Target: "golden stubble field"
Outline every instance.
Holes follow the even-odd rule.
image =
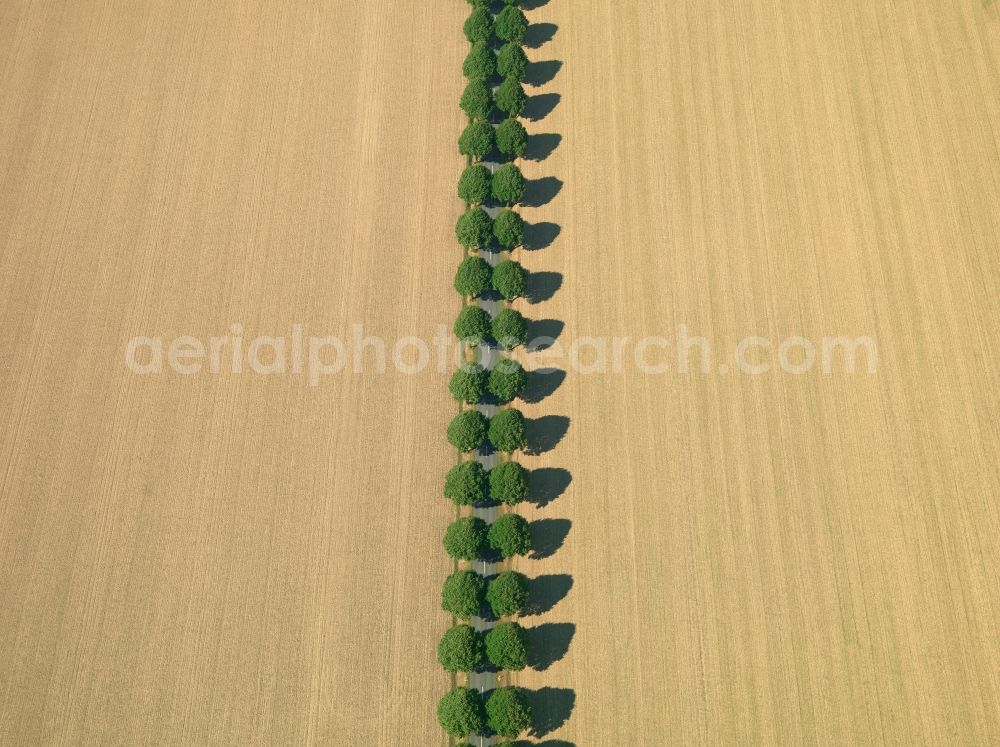
[[[289,335],[292,323],[305,324],[305,334],[345,334],[356,321],[373,334],[431,336],[437,322],[450,322],[460,302],[448,289],[459,254],[453,239],[461,114],[457,107],[465,5],[408,6],[387,2],[78,2],[0,3],[0,714],[0,742],[7,744],[330,744],[348,738],[374,745],[443,743],[432,707],[448,684],[433,655],[448,618],[439,611],[439,586],[450,568],[439,542],[452,512],[440,494],[442,476],[455,458],[442,433],[453,411],[443,377],[338,375],[311,389],[301,377],[222,374],[135,376],[124,369],[125,342],[134,335],[217,337],[239,322],[246,335]]]
[[[878,374],[646,375],[571,375],[530,413],[572,420],[558,446],[526,462],[571,471],[570,488],[530,515],[573,522],[562,546],[544,560],[519,562],[525,573],[573,578],[568,594],[532,623],[551,625],[544,671],[515,678],[528,688],[550,687],[542,728],[547,744],[616,747],[623,744],[987,744],[1000,742],[998,542],[998,361],[1000,261],[1000,9],[977,1],[693,3],[550,0],[529,16],[559,28],[531,57],[565,63],[553,80],[535,91],[548,115],[528,130],[563,136],[552,156],[526,167],[529,177],[557,177],[565,185],[546,205],[525,211],[529,220],[557,223],[562,231],[550,248],[520,253],[529,268],[563,274],[562,286],[547,302],[521,305],[527,315],[564,322],[563,342],[585,335],[664,335],[672,340],[680,323],[713,341],[722,362],[743,336],[871,335],[880,350]]]

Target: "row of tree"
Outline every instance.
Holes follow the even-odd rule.
[[[504,7],[495,15],[490,11],[496,0],[468,0],[475,7],[463,27],[471,47],[462,69],[468,81],[459,104],[470,120],[459,139],[459,151],[472,161],[460,176],[457,192],[468,208],[456,223],[456,238],[467,251],[495,247],[508,251],[524,245],[524,222],[510,207],[524,201],[527,185],[519,166],[509,162],[492,172],[480,161],[495,153],[502,158],[519,158],[527,151],[528,135],[518,118],[528,102],[523,83],[528,59],[521,45],[528,23],[516,0],[503,0]],[[529,599],[529,581],[523,574],[508,569],[488,580],[473,570],[462,569],[446,578],[442,591],[442,608],[464,622],[449,629],[438,644],[438,662],[449,673],[472,672],[486,666],[518,672],[527,665],[529,653],[524,629],[515,621],[503,620],[481,635],[467,621],[480,614],[499,619],[519,615]],[[499,686],[484,697],[469,687],[455,687],[440,700],[437,711],[439,722],[448,734],[459,737],[490,731],[504,738],[515,739],[531,725],[531,711],[523,689]],[[454,560],[471,562],[489,557],[505,559],[529,553],[533,547],[530,526],[519,514],[505,514],[491,524],[476,516],[459,517],[446,530],[443,545]],[[507,461],[487,471],[479,461],[466,460],[452,468],[445,478],[444,495],[458,506],[471,506],[489,498],[510,506],[521,502],[528,493],[528,472],[516,461]],[[526,446],[524,418],[520,410],[505,408],[490,419],[477,410],[462,410],[447,427],[447,440],[462,453],[472,452],[488,441],[496,450],[510,454]],[[476,362],[463,365],[451,378],[448,389],[458,402],[473,405],[489,397],[503,405],[523,394],[528,377],[520,363],[505,357],[489,371]],[[454,333],[465,345],[477,347],[486,343],[509,351],[528,342],[528,322],[518,310],[503,308],[493,318],[479,305],[464,306],[454,325]],[[508,258],[493,266],[481,256],[466,256],[455,273],[454,287],[462,296],[475,299],[494,292],[508,302],[524,296],[527,273],[519,263]],[[482,207],[489,201],[504,207],[494,220]],[[497,109],[506,116],[498,123]]]

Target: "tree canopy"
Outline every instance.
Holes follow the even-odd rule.
[[[526,130],[519,120],[512,118],[507,118],[496,127],[494,135],[497,148],[503,154],[521,157],[525,154],[528,144],[528,135]]]
[[[466,737],[470,734],[483,731],[487,724],[486,714],[481,696],[475,691],[465,687],[455,687],[438,702],[437,714],[440,725],[449,735],[459,737]]]
[[[529,594],[528,580],[524,575],[516,571],[503,571],[490,582],[486,592],[486,599],[494,613],[498,617],[512,616],[518,614],[527,602]]]
[[[515,78],[506,78],[498,88],[495,95],[495,105],[511,117],[519,116],[523,111],[527,103],[527,96],[520,82]]]
[[[473,122],[466,126],[459,139],[459,151],[461,155],[468,156],[478,160],[482,159],[492,151],[495,143],[495,130],[488,122]]]
[[[523,670],[527,663],[527,651],[526,636],[524,630],[517,622],[509,621],[504,621],[499,623],[485,635],[485,651],[486,657],[493,665],[502,670],[519,671]]]
[[[457,190],[459,198],[469,204],[478,205],[484,203],[490,195],[492,180],[492,175],[487,167],[479,163],[468,166],[463,172],[459,181]]]
[[[514,260],[503,260],[492,269],[491,276],[492,287],[506,300],[511,301],[524,296],[527,282],[527,273],[521,264]],[[493,227],[496,229],[496,222]]]
[[[493,16],[489,11],[482,7],[476,7],[465,21],[463,28],[466,37],[469,42],[474,44],[478,42],[488,42],[492,37],[494,33],[494,20]]]
[[[529,488],[528,472],[520,463],[509,461],[500,464],[489,471],[488,476],[490,495],[493,500],[510,505],[516,504],[527,497]]]
[[[461,619],[468,620],[479,611],[482,606],[485,583],[483,577],[471,570],[462,570],[454,573],[445,580],[442,591],[442,608]],[[508,601],[509,591],[505,590],[504,601]]]
[[[492,321],[491,326],[493,337],[504,349],[512,349],[527,343],[528,333],[528,322],[521,313],[515,309],[506,308],[501,310]]]
[[[523,41],[528,25],[528,21],[522,10],[516,6],[508,5],[495,18],[494,31],[498,38],[507,42],[514,42],[519,44]]]
[[[474,121],[485,120],[490,114],[493,108],[493,97],[491,89],[484,81],[476,80],[470,80],[466,86],[460,99],[460,106],[469,118]]]
[[[451,523],[446,532],[444,539],[444,547],[449,556],[459,560],[472,561],[480,557],[485,546],[488,533],[486,522],[477,517],[463,517]],[[508,532],[502,532],[501,541],[510,544],[511,538],[507,536]]]
[[[492,233],[493,223],[488,214],[480,207],[474,207],[462,214],[456,224],[456,237],[465,248],[479,248],[488,245]]]
[[[477,297],[492,287],[492,269],[486,260],[478,256],[466,257],[459,266],[454,279],[454,287],[459,294],[464,296]]]
[[[463,64],[463,72],[466,78],[473,80],[487,80],[497,73],[497,57],[486,41],[479,41],[474,44]]]
[[[501,411],[489,421],[488,437],[493,446],[501,452],[510,453],[524,448],[526,444],[524,417],[519,410],[511,408]]]
[[[504,78],[513,78],[519,81],[523,82],[528,62],[527,55],[519,42],[507,42],[494,57],[495,70]]]
[[[438,661],[446,671],[452,673],[473,671],[482,663],[485,649],[483,640],[479,633],[470,626],[462,623],[451,628],[442,636],[438,646]],[[506,653],[510,647],[506,645],[501,652]]]
[[[492,226],[493,235],[502,248],[512,249],[522,245],[524,240],[524,222],[519,213],[509,209],[504,209],[498,215]]]
[[[489,479],[486,471],[481,463],[473,459],[456,465],[449,470],[445,477],[444,494],[447,498],[457,505],[471,505],[484,499],[487,483]]]
[[[460,311],[452,330],[456,337],[465,344],[478,345],[484,340],[488,339],[491,333],[491,322],[488,312],[477,306],[466,306]]]
[[[506,403],[521,395],[527,383],[527,375],[522,366],[519,362],[511,359],[506,359],[499,362],[488,374],[487,390],[496,397],[499,402]]]
[[[472,451],[482,445],[486,432],[486,417],[477,410],[470,410],[459,413],[450,423],[447,430],[447,438],[450,444],[460,451],[467,452]]]
[[[530,727],[532,719],[530,707],[522,689],[517,687],[501,687],[493,690],[486,703],[487,722],[490,728],[499,736],[510,738],[515,738]]]
[[[532,550],[532,539],[528,522],[521,516],[517,514],[505,514],[497,519],[488,529],[488,544],[505,559],[518,555],[525,555]]]
[[[504,164],[492,175],[491,190],[494,197],[501,204],[510,205],[518,203],[523,199],[526,189],[526,183],[520,168],[513,164]]]
[[[449,383],[449,389],[455,400],[470,404],[478,403],[483,396],[487,387],[489,374],[476,363],[463,366],[453,374]]]

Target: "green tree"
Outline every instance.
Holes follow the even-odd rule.
[[[460,178],[457,189],[458,195],[465,203],[478,205],[484,203],[490,194],[492,179],[489,169],[481,164],[472,164],[465,169]]]
[[[494,132],[497,149],[502,153],[520,158],[525,154],[528,144],[528,136],[526,130],[519,120],[512,118],[507,118],[497,126]]]
[[[486,41],[479,41],[474,44],[463,64],[463,72],[466,78],[473,80],[487,80],[497,73],[497,57]]]
[[[486,657],[493,665],[502,670],[520,671],[525,668],[527,661],[527,653],[526,636],[524,630],[517,622],[505,621],[499,623],[485,635],[485,651]]]
[[[513,164],[505,164],[495,171],[492,177],[491,184],[491,190],[493,195],[500,204],[516,204],[523,199],[526,189],[526,183],[520,168]]]
[[[489,421],[488,437],[493,446],[501,452],[510,453],[524,448],[526,444],[524,418],[519,410],[511,408],[503,410]]]
[[[467,125],[459,139],[459,151],[461,155],[468,156],[478,160],[483,158],[491,152],[495,143],[495,129],[487,122],[473,122]]]
[[[488,477],[483,465],[477,461],[471,460],[456,465],[449,470],[445,477],[444,494],[447,498],[457,505],[470,505],[484,500],[485,496]]]
[[[514,78],[508,78],[501,83],[496,92],[495,99],[496,106],[511,117],[519,116],[523,111],[527,103],[527,96],[520,82]]]
[[[474,44],[478,42],[488,42],[492,37],[494,33],[494,20],[492,15],[489,11],[482,7],[476,7],[464,23],[463,29],[466,37],[469,42]]]
[[[528,322],[521,313],[514,309],[507,308],[500,311],[493,320],[491,327],[494,339],[503,347],[507,349],[512,349],[527,343],[528,333]]]
[[[528,522],[518,514],[505,514],[496,520],[488,529],[488,544],[505,559],[518,555],[526,555],[532,549],[532,540]]]
[[[463,260],[456,273],[454,281],[454,287],[459,294],[464,296],[477,297],[492,287],[492,268],[482,257],[474,256]]]
[[[471,570],[462,570],[451,574],[444,582],[442,593],[442,608],[446,611],[465,621],[477,614],[482,606],[485,583],[483,577]]]
[[[461,215],[456,224],[456,237],[465,248],[477,248],[486,246],[489,242],[492,233],[493,223],[488,214],[480,207],[472,208]]]
[[[490,728],[499,736],[510,738],[515,738],[530,727],[532,718],[529,705],[522,689],[517,687],[502,687],[493,690],[486,703],[487,722]]]
[[[488,472],[490,495],[493,500],[510,505],[514,505],[526,498],[529,491],[528,472],[520,463],[509,461],[498,465]]]
[[[469,118],[474,121],[485,120],[490,114],[493,108],[493,96],[490,88],[484,81],[472,80],[467,85],[460,99],[460,106]]]
[[[512,260],[504,260],[496,265],[491,271],[491,285],[506,301],[511,301],[523,296],[526,289],[527,273],[519,262]],[[494,223],[495,231],[500,217],[498,215],[498,221]]]
[[[523,83],[528,61],[527,56],[520,43],[511,42],[504,45],[494,57],[495,69],[503,78],[513,78]]]
[[[481,445],[485,436],[486,428],[486,418],[477,410],[468,410],[460,413],[452,420],[447,429],[447,437],[450,444],[460,451],[465,452],[473,451]]]
[[[472,561],[480,557],[485,546],[488,530],[486,523],[478,517],[463,517],[451,523],[446,531],[444,539],[444,546],[448,555],[454,559]],[[501,538],[505,541],[511,539],[505,535]]]
[[[460,311],[453,328],[455,336],[464,343],[470,345],[478,345],[484,340],[489,338],[491,326],[489,315],[485,310],[477,306],[467,306]]]
[[[438,661],[446,671],[451,673],[462,672],[470,672],[479,667],[482,662],[484,654],[484,643],[480,634],[468,625],[462,624],[451,627],[441,638],[438,648]],[[511,647],[507,646],[502,650],[505,652]]]
[[[477,733],[483,731],[487,724],[486,715],[482,700],[479,694],[475,691],[465,687],[458,687],[453,689],[439,701],[437,712],[439,722],[443,729],[450,735],[458,737],[465,737],[472,733]]]
[[[524,222],[519,213],[505,208],[498,215],[492,226],[492,232],[500,246],[506,249],[512,249],[522,245],[524,240]]]
[[[522,393],[527,383],[527,375],[520,363],[510,358],[499,362],[488,374],[487,390],[495,396],[499,402],[504,403],[509,402]]]
[[[528,581],[524,575],[515,571],[504,571],[498,575],[490,582],[486,592],[486,599],[494,613],[498,617],[511,616],[519,613],[527,602],[529,594]]]
[[[496,16],[494,32],[501,40],[521,44],[528,26],[528,21],[524,13],[515,6],[507,6]]]
[[[477,364],[468,364],[463,366],[453,374],[449,383],[449,390],[456,401],[472,404],[478,403],[485,392],[490,379],[486,378],[490,375]]]

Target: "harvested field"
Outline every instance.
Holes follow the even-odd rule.
[[[727,352],[744,336],[871,335],[879,346],[878,374],[643,375],[628,366],[622,375],[571,374],[528,414],[569,417],[568,431],[552,448],[527,463],[571,472],[572,483],[548,471],[544,506],[533,517],[564,522],[545,531],[566,540],[545,559],[519,562],[525,573],[544,575],[545,612],[525,622],[545,625],[543,671],[515,678],[529,688],[547,688],[540,730],[547,745],[698,744],[987,744],[1000,742],[998,484],[1000,231],[1000,8],[973,0],[954,2],[623,3],[551,0],[529,14],[547,43],[530,52],[533,60],[564,63],[531,104],[547,115],[528,127],[555,150],[525,174],[565,182],[556,196],[524,215],[562,229],[549,247],[520,253],[529,268],[563,275],[549,301],[520,307],[570,342],[582,335],[673,336],[681,323]]]
[[[460,303],[448,290],[458,253],[453,244],[454,186],[461,163],[454,146],[463,119],[454,99],[465,43],[457,33],[466,12],[461,3],[427,9],[391,3],[111,1],[0,4],[0,456],[0,742],[7,744],[329,744],[345,738],[373,745],[444,743],[432,707],[447,685],[433,651],[448,618],[439,611],[439,587],[450,566],[439,544],[452,511],[440,495],[442,475],[455,458],[442,433],[454,408],[438,375],[331,376],[312,389],[302,376],[131,374],[122,362],[126,341],[135,335],[226,336],[237,322],[246,335],[288,335],[296,322],[309,334],[348,334],[354,322],[390,340],[410,333],[430,338],[438,322],[450,322]]]

